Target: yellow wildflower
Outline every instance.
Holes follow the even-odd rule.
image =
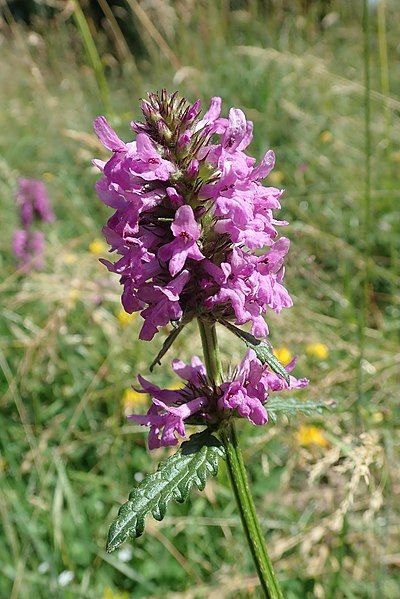
[[[284,178],[284,174],[280,171],[276,170],[278,171],[273,171],[269,174],[268,178],[268,182],[272,184],[272,185],[276,185],[279,186],[282,182]]]
[[[297,433],[297,439],[300,445],[307,446],[312,445],[316,445],[322,447],[328,447],[329,443],[325,436],[323,432],[320,428],[313,426],[301,425]]]
[[[306,353],[310,356],[316,357],[317,359],[321,360],[325,360],[328,358],[329,352],[328,348],[325,344],[319,343],[311,343],[313,344],[308,344],[306,347]]]
[[[103,595],[103,599],[129,599],[129,593],[126,591],[114,591],[109,587],[105,587],[104,590]]]
[[[325,144],[330,142],[333,138],[333,136],[331,132],[327,130],[325,130],[320,134],[320,138],[321,142]]]
[[[72,253],[67,253],[63,255],[62,259],[65,264],[70,265],[71,265],[77,262],[78,258],[76,254]]]
[[[392,161],[396,163],[400,163],[400,152],[398,151],[391,153],[390,157]]]
[[[122,398],[122,402],[124,409],[125,413],[131,413],[137,406],[144,405],[148,403],[147,394],[138,392],[131,388],[127,388],[124,392]]]
[[[76,303],[80,296],[80,290],[74,287],[70,289],[68,295],[68,304],[71,308],[75,307]]]
[[[291,361],[293,357],[291,352],[290,351],[287,347],[282,347],[278,348],[274,348],[273,353],[278,360],[285,366]]]
[[[376,423],[379,423],[383,421],[384,419],[384,414],[381,412],[375,412],[372,416],[372,421]]]
[[[122,309],[117,313],[116,317],[120,324],[124,326],[127,325],[132,322],[137,318],[137,313],[130,314],[128,313],[123,309]]]
[[[99,238],[95,238],[88,246],[89,252],[95,255],[100,255],[106,252],[108,248],[106,244],[103,240]]]
[[[50,172],[44,172],[42,176],[43,180],[47,182],[52,181],[50,180],[54,179],[54,174]]]

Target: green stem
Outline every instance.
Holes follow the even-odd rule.
[[[78,28],[80,32],[86,53],[91,63],[97,84],[104,107],[107,112],[111,112],[111,108],[109,95],[109,91],[102,61],[100,57],[86,18],[80,4],[80,0],[74,0],[74,9],[73,14]]]
[[[232,419],[221,431],[221,438],[225,448],[228,473],[237,503],[246,537],[265,597],[269,599],[284,599],[266,548],[262,532],[249,486],[246,470],[235,429]],[[217,385],[222,381],[222,369],[219,354],[215,323],[199,319],[198,321],[202,342],[207,374],[212,384]]]
[[[219,354],[219,350],[215,323],[212,321],[199,319],[198,322],[201,338],[205,363],[207,374],[212,384],[217,385],[221,383],[223,379],[222,376],[222,368]]]
[[[363,0],[363,19],[364,53],[363,59],[364,65],[364,80],[365,84],[364,103],[365,156],[365,185],[363,221],[361,227],[362,248],[365,259],[365,266],[362,275],[362,285],[359,310],[358,329],[359,354],[357,362],[358,400],[360,406],[364,400],[364,381],[363,364],[365,352],[365,332],[369,303],[370,268],[371,246],[371,164],[372,150],[371,127],[371,99],[370,95],[371,91],[370,70],[371,57],[370,20],[369,4],[368,0]]]

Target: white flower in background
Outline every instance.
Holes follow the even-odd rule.
[[[123,562],[127,562],[131,560],[132,556],[133,553],[131,548],[129,547],[128,547],[121,549],[118,553],[118,559]]]
[[[68,570],[63,570],[65,571],[61,572],[57,579],[58,581],[59,586],[64,587],[71,583],[74,578],[74,574],[73,572]]]

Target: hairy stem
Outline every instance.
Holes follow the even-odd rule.
[[[246,537],[265,597],[272,599],[284,599],[266,548],[260,524],[257,517],[244,463],[233,421],[231,420],[221,431],[221,438],[225,448],[228,473],[237,503]],[[217,385],[222,381],[222,373],[215,324],[210,322],[199,319],[198,322],[202,341],[204,357],[208,376],[212,384]]]
[[[222,369],[219,352],[218,342],[216,332],[216,326],[214,322],[207,320],[198,319],[198,323],[200,332],[203,350],[204,358],[207,374],[212,384],[217,385],[222,382]]]

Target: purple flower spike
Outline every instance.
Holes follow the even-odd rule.
[[[161,326],[182,319],[187,322],[201,314],[216,320],[222,317],[238,324],[251,323],[253,334],[261,338],[269,333],[264,318],[268,310],[279,311],[293,304],[284,284],[284,259],[290,243],[284,238],[279,239],[278,228],[288,223],[276,219],[274,211],[279,210],[283,190],[263,186],[261,182],[273,168],[276,155],[269,149],[259,163],[245,152],[252,139],[253,125],[239,108],[230,108],[228,118],[221,117],[221,97],[212,98],[208,109],[201,118],[199,100],[191,104],[186,100],[165,90],[150,95],[141,104],[144,120],[131,125],[137,135],[133,141],[123,142],[103,117],[96,118],[94,127],[99,139],[112,154],[108,162],[95,161],[103,176],[95,186],[100,199],[115,211],[104,229],[105,237],[118,257],[114,262],[102,260],[109,270],[118,274],[123,287],[122,302],[127,312],[140,311],[145,321],[141,333],[142,339],[151,339]],[[176,286],[176,278],[179,282],[179,292],[169,298],[169,290]]]
[[[26,273],[34,269],[42,269],[44,262],[43,258],[44,250],[44,236],[42,232],[31,230],[36,222],[52,222],[56,219],[50,203],[45,185],[42,181],[34,179],[27,179],[21,178],[16,196],[16,202],[19,209],[19,213],[22,229],[15,231],[12,244],[14,254],[17,260],[18,266],[22,272]]]
[[[45,185],[42,180],[20,178],[19,182],[19,186],[16,198],[17,205],[19,206],[22,226],[26,229],[30,227],[36,217],[43,222],[52,222],[56,219],[51,207],[50,202]]]
[[[22,272],[26,273],[34,269],[39,270],[43,268],[44,236],[42,232],[32,232],[25,230],[17,230],[14,234],[12,243],[14,255],[17,257],[18,266]]]

